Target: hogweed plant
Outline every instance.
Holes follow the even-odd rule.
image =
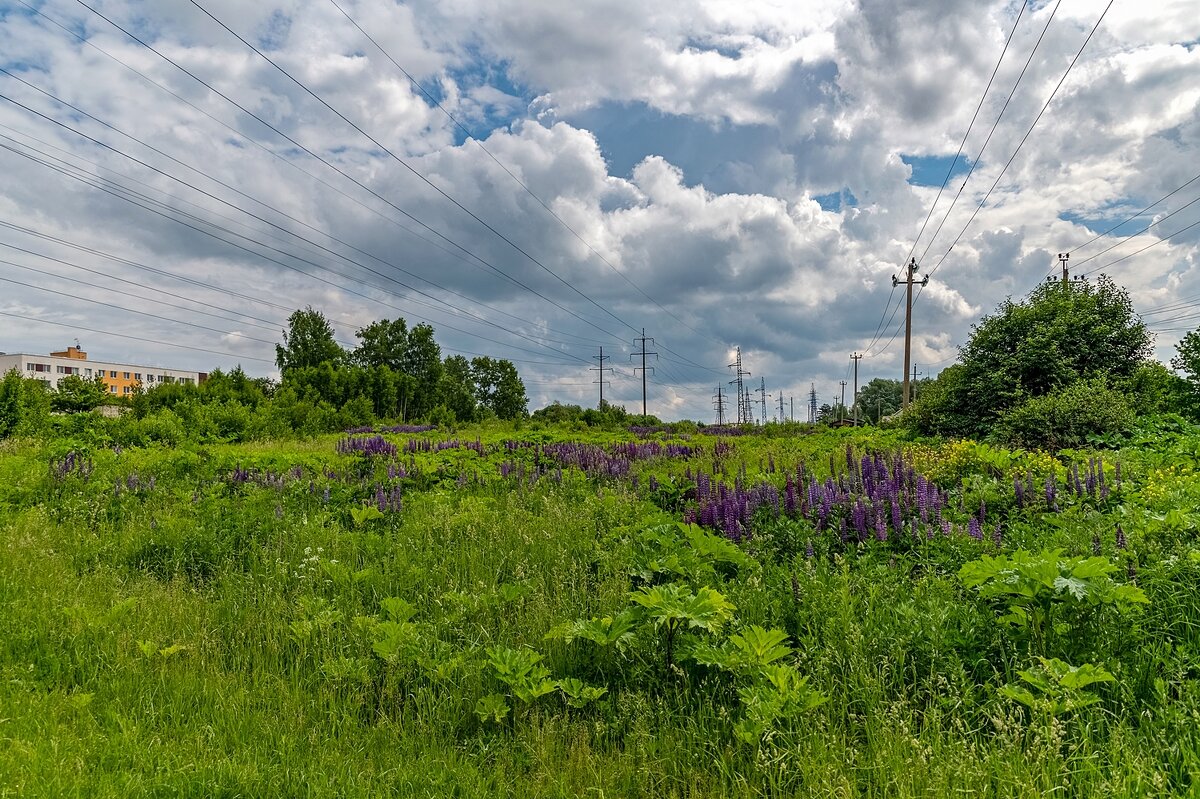
[[[1062,612],[1069,608],[1091,616],[1101,608],[1110,608],[1123,615],[1150,600],[1138,586],[1119,583],[1111,577],[1119,568],[1103,556],[1084,557],[1065,557],[1061,548],[1034,553],[1018,550],[1011,555],[985,556],[961,566],[959,577],[964,585],[1001,608],[998,623],[1027,633],[1030,650],[1035,654],[1045,655],[1054,637],[1068,635],[1071,626]]]

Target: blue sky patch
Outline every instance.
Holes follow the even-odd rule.
[[[971,165],[969,159],[965,156],[961,156],[955,161],[954,156],[918,156],[901,154],[901,158],[904,163],[910,166],[912,173],[908,181],[911,185],[941,187],[946,179],[947,171],[954,162],[954,169],[950,179],[963,175],[969,170]]]
[[[1083,226],[1091,233],[1098,234],[1106,231],[1114,224],[1129,215],[1131,204],[1123,204],[1113,208],[1109,215],[1102,214],[1093,216],[1086,216],[1069,212],[1065,212],[1058,215],[1059,219]],[[1118,237],[1126,236],[1136,233],[1152,221],[1153,210],[1143,215],[1123,223],[1112,231],[1110,235]]]
[[[813,200],[817,202],[823,210],[831,212],[838,212],[847,207],[857,207],[858,203],[857,197],[847,188],[843,188],[841,191],[820,195],[813,196]]]
[[[459,113],[454,114],[459,122],[470,131],[473,137],[483,140],[492,130],[508,127],[516,120],[527,116],[528,106],[538,94],[527,86],[513,79],[508,62],[488,59],[475,48],[469,48],[470,57],[464,65],[447,70],[448,75],[457,85],[461,94],[468,97],[474,89],[486,86],[514,99],[511,103],[489,103],[481,107],[482,116],[474,115],[470,118],[465,118]],[[438,81],[428,80],[421,84],[439,103],[445,100],[444,92]],[[456,146],[462,144],[467,137],[462,130],[454,128]]]
[[[657,155],[683,170],[686,184],[692,186],[700,184],[717,193],[764,191],[769,189],[767,178],[759,174],[755,166],[759,154],[778,143],[778,132],[765,126],[714,125],[704,120],[661,112],[640,101],[628,103],[608,102],[580,112],[563,116],[566,122],[594,133],[612,175],[628,178],[635,166],[649,156]]]
[[[714,52],[724,57],[734,60],[740,59],[742,53],[740,48],[728,47],[708,41],[697,39],[689,39],[685,42],[685,46],[690,49],[701,52]]]

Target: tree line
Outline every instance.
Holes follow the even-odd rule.
[[[0,380],[0,436],[36,434],[53,424],[83,430],[89,425],[104,427],[114,440],[135,443],[152,440],[261,440],[330,432],[387,421],[449,425],[495,418],[510,420],[525,417],[528,403],[524,384],[511,360],[484,357],[443,356],[431,326],[423,323],[410,328],[404,319],[376,321],[356,331],[357,346],[349,350],[339,345],[327,317],[310,307],[293,312],[275,353],[281,380],[249,377],[239,366],[230,371],[215,370],[199,385],[175,383],[138,388],[129,398],[111,396],[100,378],[88,380],[74,375],[61,378],[55,391],[13,369]],[[119,420],[72,419],[54,414],[81,414],[105,404],[129,407]]]

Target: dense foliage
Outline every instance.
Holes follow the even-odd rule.
[[[1129,430],[1138,408],[1146,412],[1183,410],[1171,401],[1180,395],[1169,376],[1154,372],[1151,361],[1152,335],[1134,311],[1127,292],[1102,275],[1094,282],[1044,283],[1020,303],[1008,300],[974,326],[969,340],[961,349],[960,362],[944,370],[917,400],[906,421],[921,433],[952,436],[993,437],[1016,444],[1058,447]]]

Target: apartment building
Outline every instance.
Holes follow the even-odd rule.
[[[75,345],[65,350],[44,355],[0,353],[0,375],[15,369],[28,378],[38,379],[50,388],[56,388],[60,379],[69,375],[76,375],[89,380],[97,376],[102,377],[109,393],[114,396],[129,396],[139,384],[149,389],[165,383],[200,384],[207,378],[207,373],[166,368],[94,361],[88,360],[88,354]]]

